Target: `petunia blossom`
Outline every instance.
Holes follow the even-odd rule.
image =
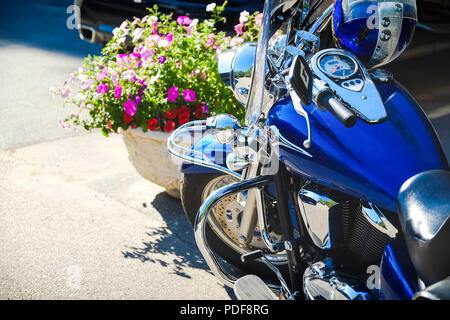
[[[185,16],[180,16],[177,18],[177,22],[179,25],[183,25],[188,26],[190,25],[192,21],[189,17]]]
[[[147,128],[152,131],[155,131],[157,129],[158,125],[158,120],[154,118],[150,119],[149,119],[147,124]]]
[[[129,116],[133,116],[135,115],[137,110],[137,106],[135,102],[131,99],[129,99],[124,103],[124,107],[126,114],[131,115]]]
[[[216,3],[211,3],[207,5],[206,10],[207,12],[211,12],[215,9],[216,5]]]
[[[97,93],[102,94],[106,93],[107,91],[108,93],[108,85],[105,83],[100,83],[97,88]]]
[[[234,26],[235,33],[236,32],[238,35],[242,35],[243,33],[243,26],[242,24],[238,24]]]
[[[159,63],[162,64],[166,61],[166,57],[162,55],[162,56],[159,57],[158,60]]]
[[[260,28],[262,25],[263,13],[258,14],[255,18],[255,20],[256,26],[257,24]]]
[[[88,79],[82,83],[81,88],[83,90],[88,90],[90,88],[94,81],[92,79]]]
[[[120,84],[117,84],[117,85],[114,92],[114,96],[116,99],[120,99],[122,92],[122,88]]]
[[[175,128],[175,122],[171,120],[167,120],[164,127],[164,131],[170,133],[168,132],[172,132]]]
[[[184,100],[187,102],[191,102],[196,100],[196,95],[195,91],[188,89],[186,89],[183,94]]]
[[[125,113],[124,114],[123,118],[126,123],[131,123],[129,122],[133,121],[133,116],[128,115],[130,114]]]
[[[135,71],[132,70],[128,70],[122,73],[122,77],[128,80],[132,80],[134,79],[136,75]]]
[[[66,98],[70,96],[71,94],[71,88],[69,87],[63,87],[60,89],[60,93],[62,98]]]
[[[173,86],[174,87],[169,88],[168,93],[168,97],[167,97],[169,102],[175,102],[175,101],[179,95],[179,92],[177,87]]]
[[[240,17],[239,20],[240,24],[243,24],[248,21],[248,17],[250,13],[248,11],[244,10],[244,11],[240,13]]]

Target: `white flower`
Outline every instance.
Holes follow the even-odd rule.
[[[125,79],[130,80],[134,79],[136,77],[136,73],[132,70],[128,70],[122,73],[122,77]]]
[[[158,42],[158,47],[162,48],[163,47],[168,47],[169,43],[170,44],[168,40],[160,38]]]
[[[144,29],[142,28],[136,28],[134,32],[133,33],[133,42],[135,42],[141,38],[144,31]]]
[[[216,5],[216,3],[210,3],[212,4],[208,4],[206,8],[207,13],[208,12],[211,12],[215,9]]]
[[[152,24],[157,21],[158,21],[158,17],[154,16],[150,16],[147,21],[148,21],[148,24]]]

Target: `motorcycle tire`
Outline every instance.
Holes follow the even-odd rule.
[[[219,237],[212,229],[207,222],[205,233],[206,231],[207,242],[210,248],[219,256],[231,264],[246,272],[257,275],[262,278],[270,280],[274,280],[276,278],[273,272],[262,262],[257,260],[244,263],[241,260],[242,253],[238,252],[223,241]],[[184,211],[187,218],[192,225],[194,225],[197,214],[202,202],[203,189],[214,179],[226,175],[219,173],[205,173],[203,174],[184,174],[181,183],[181,200]],[[287,270],[287,263],[279,265],[278,266],[282,273],[286,274]]]

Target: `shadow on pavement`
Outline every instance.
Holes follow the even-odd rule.
[[[161,215],[168,227],[164,228],[153,229],[145,234],[149,241],[144,241],[140,247],[126,247],[127,251],[121,251],[125,259],[137,259],[143,262],[157,263],[164,267],[171,268],[169,272],[185,278],[192,278],[183,270],[186,268],[192,268],[201,269],[212,274],[202,255],[198,249],[194,238],[193,229],[184,214],[182,206],[180,201],[169,196],[165,192],[161,192],[152,200],[151,204]],[[164,259],[155,258],[155,254],[160,255],[164,255],[171,254],[177,257],[169,263]],[[241,271],[220,259],[227,270],[236,274],[242,273]],[[231,299],[236,299],[232,289],[224,286],[224,288]]]
[[[77,29],[68,29],[72,21],[71,17],[72,11],[67,12],[67,8],[74,3],[72,1],[64,0],[59,2],[47,0],[29,1],[2,1],[0,3],[0,47],[11,45],[23,45],[49,51],[80,57],[84,57],[90,54],[98,55],[101,51],[101,46],[97,44],[93,44],[80,40]]]
[[[163,228],[153,229],[145,234],[149,240],[143,242],[141,247],[127,247],[128,251],[122,252],[125,258],[137,259],[144,262],[158,263],[166,268],[170,265],[166,261],[152,257],[154,253],[165,255],[173,253],[176,257],[170,264],[173,273],[183,277],[190,278],[188,274],[185,273],[183,269],[187,267],[208,270],[208,268],[202,256],[196,247],[191,226],[185,217],[183,211],[180,201],[170,197],[165,193],[160,193],[154,199],[151,204],[158,211],[168,226],[168,228]],[[183,242],[185,245],[178,245]]]

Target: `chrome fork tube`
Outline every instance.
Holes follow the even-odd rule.
[[[266,176],[260,176],[252,179],[225,186],[217,190],[205,199],[198,212],[194,226],[194,232],[196,243],[199,249],[213,273],[217,277],[226,285],[232,287],[234,283],[237,279],[222,268],[216,257],[207,244],[205,231],[206,229],[207,217],[211,210],[220,200],[237,192],[254,188],[258,188],[264,186],[272,181],[272,177]]]

